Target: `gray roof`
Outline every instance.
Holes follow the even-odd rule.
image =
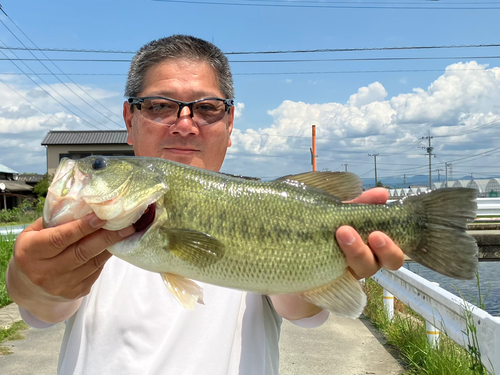
[[[0,164],[0,173],[1,173],[17,174],[19,173],[15,171],[2,164]]]
[[[18,181],[23,182],[39,182],[44,176],[43,174],[39,174],[31,173],[29,174],[22,174],[18,176]]]
[[[127,130],[113,130],[111,131],[49,131],[41,143],[43,145],[69,145],[100,144],[126,144],[127,136]]]
[[[5,192],[31,192],[33,189],[33,187],[23,182],[14,181],[6,180],[0,180],[0,183],[3,183],[5,186]]]

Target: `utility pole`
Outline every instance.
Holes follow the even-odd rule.
[[[369,156],[373,156],[374,157],[375,173],[375,187],[377,187],[377,181],[378,183],[377,176],[377,167],[376,160],[377,156],[379,156],[378,152],[377,154],[369,154]]]
[[[406,184],[406,174],[404,174],[403,188],[405,188]]]
[[[427,155],[429,155],[429,189],[431,189],[432,185],[432,178],[431,161],[431,157],[436,155],[432,153],[433,149],[433,148],[431,145],[431,139],[434,138],[430,136],[430,132],[429,130],[428,133],[429,135],[426,137],[422,137],[422,139],[427,139],[428,141],[428,147],[422,147],[427,150]]]
[[[437,169],[436,171],[438,172],[438,182],[440,182],[440,171],[445,171],[441,169]]]
[[[348,170],[347,168],[348,164],[346,163],[347,164],[342,164],[342,166],[345,166],[345,172],[349,171]]]
[[[316,150],[316,126],[314,125],[312,125],[312,149],[310,149],[311,154],[311,158],[312,170],[315,171],[316,171],[316,157],[317,159]]]
[[[452,164],[451,163],[445,162],[445,169],[446,177],[445,186],[447,189],[448,185],[448,166]]]

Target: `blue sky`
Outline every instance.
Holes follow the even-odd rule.
[[[453,173],[458,176],[474,173],[476,178],[500,174],[497,167],[500,154],[488,151],[500,146],[500,59],[500,47],[479,48],[244,55],[230,55],[240,115],[230,151],[222,171],[270,178],[310,170],[310,124],[318,125],[318,169],[339,170],[346,163],[349,170],[363,177],[373,176],[373,160],[368,153],[380,153],[378,177],[427,174],[428,163],[419,140],[430,131],[437,156],[434,160],[436,167],[444,169],[444,162],[456,162]],[[232,3],[224,5],[159,1],[16,1],[1,2],[10,19],[0,14],[0,46],[21,47],[21,43],[6,26],[27,46],[33,46],[12,21],[40,48],[135,51],[150,40],[175,33],[189,34],[212,41],[225,52],[424,46],[500,44],[500,1],[444,0],[439,1],[407,0],[319,1],[191,0],[195,2]],[[53,62],[72,79],[59,75],[65,87],[52,75],[31,76],[34,80],[64,102],[60,94],[70,101],[73,114],[49,97],[29,79],[19,71],[12,61],[0,61],[0,78],[12,88],[0,82],[0,162],[19,172],[45,172],[45,149],[39,144],[50,129],[93,129],[88,123],[100,128],[125,128],[120,118],[128,62]],[[132,54],[44,52],[51,59],[130,59]],[[68,86],[79,92],[83,89],[106,108],[99,107],[113,122],[96,112],[69,91]],[[4,50],[0,58],[34,58],[29,52]],[[360,59],[356,61],[258,62],[254,60]],[[290,7],[285,5],[357,6],[357,9]],[[36,74],[49,72],[38,61],[25,61]],[[449,7],[488,7],[497,9],[454,10]],[[388,9],[396,6],[426,7],[435,9]],[[375,58],[420,58],[413,60],[368,60]],[[61,73],[49,60],[45,63],[53,72]],[[281,6],[243,6],[243,3]],[[20,68],[28,73],[28,68],[18,61]],[[378,6],[390,7],[385,9],[372,9]],[[36,57],[45,58],[39,51]]]

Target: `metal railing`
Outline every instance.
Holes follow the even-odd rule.
[[[15,237],[23,231],[25,227],[26,227],[30,224],[25,224],[27,225],[22,225],[10,226],[0,227],[0,236],[14,235]]]
[[[500,318],[493,316],[427,280],[404,268],[400,268],[397,272],[382,269],[371,277],[387,291],[383,294],[388,297],[388,292],[419,314],[430,324],[449,337],[458,344],[464,347],[468,346],[467,324],[474,324],[477,330],[476,334],[482,362],[489,372],[495,374],[500,374]],[[467,316],[471,317],[473,322],[467,320]]]
[[[495,216],[500,217],[500,198],[477,198],[478,209],[477,212],[477,217],[488,216]]]

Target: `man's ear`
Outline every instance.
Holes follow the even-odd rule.
[[[133,145],[132,130],[132,126],[133,114],[131,108],[131,106],[126,100],[123,105],[123,116],[124,120],[127,130],[128,134],[127,139],[127,144],[132,145]]]
[[[228,146],[229,148],[232,144],[231,139],[231,135],[233,130],[234,118],[235,110],[235,106],[234,106],[230,108],[230,111],[228,115],[228,130],[229,134],[228,141]]]

